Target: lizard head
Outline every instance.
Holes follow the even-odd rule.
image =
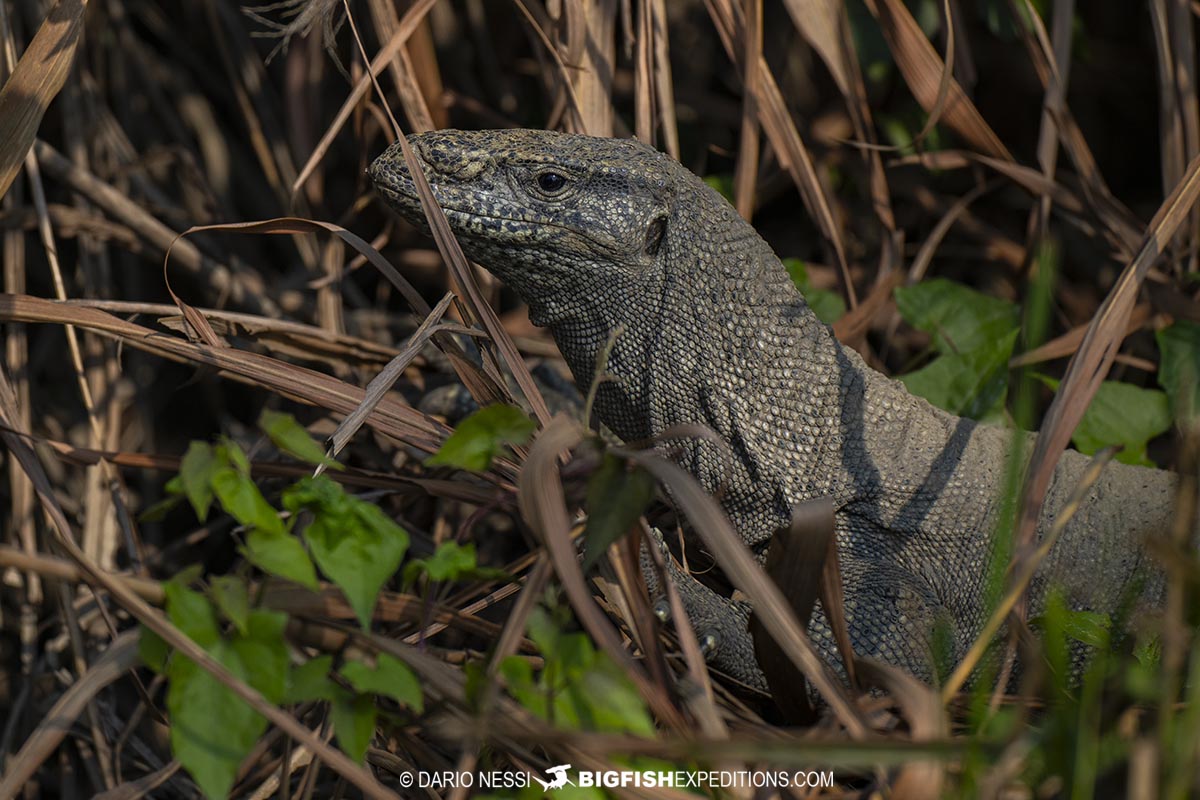
[[[767,316],[803,306],[787,274],[766,245],[719,194],[673,159],[637,141],[589,137],[534,130],[469,131],[444,130],[408,137],[422,171],[466,255],[499,277],[528,304],[532,323],[549,327],[580,387],[592,384],[598,353],[616,332],[594,406],[604,423],[625,440],[645,438],[676,421],[694,421],[687,409],[713,406],[712,398],[735,384],[714,385],[714,377],[756,369],[765,346],[783,338],[759,335],[772,328]],[[398,142],[376,159],[368,172],[383,199],[409,221],[424,225],[425,216]]]
[[[669,251],[676,171],[684,171],[676,162],[633,140],[605,139],[534,130],[517,129],[490,131],[439,131],[408,137],[426,177],[464,251],[508,283],[530,304],[535,323],[547,324],[581,309],[564,308],[564,300],[575,297],[578,304],[599,299],[607,292],[643,290]],[[369,173],[379,194],[404,217],[421,225],[425,218],[399,144],[394,143],[370,166]]]

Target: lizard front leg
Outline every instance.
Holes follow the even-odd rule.
[[[647,548],[656,548],[662,555],[666,577],[677,590],[685,613],[695,632],[703,653],[710,664],[731,677],[765,693],[769,691],[765,677],[757,665],[752,638],[748,627],[751,610],[749,603],[724,597],[702,583],[682,568],[672,555],[658,529],[652,529],[651,536],[644,540],[641,561],[642,570],[657,615],[664,623],[670,616],[664,587],[660,585],[659,572]]]
[[[936,674],[932,645],[933,631],[939,626],[952,626],[953,616],[924,581],[898,564],[862,560],[852,554],[843,555],[840,565],[844,592],[844,607],[852,646],[857,657],[869,657],[900,667],[924,681],[933,681]],[[678,590],[683,608],[712,666],[749,686],[767,692],[769,688],[755,656],[754,640],[749,629],[751,604],[722,596],[685,571],[671,554],[661,534],[656,529],[643,547],[656,547],[662,553],[666,576]],[[844,668],[823,608],[818,600],[807,629],[818,654],[844,678]],[[664,592],[649,553],[643,549],[642,567],[651,597],[659,599],[655,609],[666,611]],[[839,539],[845,540],[850,523],[839,518]],[[952,641],[958,638],[953,626],[947,628]]]

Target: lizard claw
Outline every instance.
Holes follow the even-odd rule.
[[[654,615],[662,625],[667,623],[671,616],[671,611],[669,602],[666,597],[661,597],[654,603],[652,611]]]
[[[709,629],[704,631],[698,635],[698,642],[701,653],[707,661],[711,661],[716,655],[720,648],[721,637],[718,631]]]

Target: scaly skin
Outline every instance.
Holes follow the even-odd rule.
[[[601,384],[595,405],[602,421],[625,440],[646,439],[680,424],[701,424],[716,432],[726,447],[702,439],[671,443],[678,459],[720,502],[746,543],[761,554],[774,531],[787,525],[796,503],[821,496],[833,498],[849,629],[854,649],[932,681],[930,634],[939,623],[948,627],[954,657],[962,657],[984,623],[984,582],[1013,433],[942,412],[869,367],[814,316],[772,250],[723,198],[677,162],[638,142],[525,130],[472,132],[438,131],[409,139],[464,251],[514,288],[529,305],[532,322],[550,328],[579,385],[588,386],[609,331],[622,327],[606,367],[615,379]],[[1112,613],[1140,587],[1142,601],[1157,604],[1163,581],[1140,545],[1142,534],[1168,527],[1176,479],[1169,473],[1114,463],[1106,468],[1036,576],[1030,595],[1035,614],[1051,582],[1062,587],[1073,607]],[[718,668],[752,685],[766,687],[745,626],[749,610],[676,571],[690,619],[720,642],[711,660]],[[369,169],[377,190],[401,215],[418,222],[424,219],[398,145],[391,146]],[[1090,461],[1074,451],[1063,454],[1046,499],[1037,535],[1045,534]],[[838,662],[822,613],[816,612],[809,631],[828,662]]]

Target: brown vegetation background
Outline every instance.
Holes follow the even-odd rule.
[[[322,438],[363,401],[363,389],[448,291],[460,295],[446,318],[488,332],[499,363],[561,367],[553,344],[500,285],[464,264],[448,270],[433,242],[389,213],[374,196],[363,170],[394,137],[391,113],[404,131],[521,126],[643,138],[723,188],[782,257],[804,260],[812,288],[838,292],[848,309],[834,330],[885,373],[905,373],[926,354],[930,337],[900,322],[892,290],[939,275],[1009,300],[1024,300],[1043,243],[1055,243],[1059,268],[1046,341],[1021,359],[1064,381],[1058,395],[1038,395],[1041,436],[1028,491],[1034,500],[1102,378],[1153,387],[1159,359],[1153,332],[1174,320],[1197,321],[1196,155],[1200,155],[1194,8],[1184,0],[1108,3],[936,0],[366,0],[342,2],[286,2],[254,9],[221,0],[0,0],[0,262],[3,266],[0,500],[0,755],[3,773],[23,775],[23,795],[194,796],[171,756],[155,678],[129,679],[133,652],[121,632],[155,619],[160,580],[195,562],[212,574],[242,569],[233,520],[217,515],[200,524],[184,505],[158,520],[145,519],[191,442],[226,435],[246,446],[267,492],[306,470],[277,456],[254,426],[263,407],[290,411]],[[424,347],[339,456],[351,468],[338,479],[405,524],[420,555],[448,538],[480,541],[480,558],[543,587],[550,567],[517,500],[522,449],[477,479],[422,468],[450,430],[442,418],[417,410],[430,391],[455,381],[440,350]],[[516,589],[486,583],[443,591],[435,614],[423,599],[391,591],[376,622],[392,639],[431,640],[439,667],[454,675],[502,634]],[[704,735],[761,744],[783,734],[762,699],[748,706],[722,688],[699,709],[661,687],[644,689],[670,749],[699,717]],[[493,743],[510,763],[533,768],[654,746],[566,737],[534,724],[496,726]],[[292,766],[277,727],[239,776],[239,797],[284,771],[320,797],[349,780],[369,795],[391,796],[358,765]],[[369,757],[372,773],[391,787],[388,756],[440,768],[474,763],[424,719],[382,741]],[[861,788],[878,779],[934,795],[954,766],[927,773],[850,769],[841,787]],[[948,716],[910,710],[896,716],[894,765],[927,721],[941,743],[954,741]],[[49,708],[91,676],[69,725],[55,734],[42,724]],[[327,592],[323,607],[291,606],[298,618],[347,620],[347,608]],[[1169,433],[1150,445],[1161,466],[1178,464],[1181,438]],[[443,703],[465,705],[462,687],[421,674]],[[990,787],[1004,786],[1024,756],[1007,749]],[[863,733],[842,718],[818,732],[841,742]],[[1147,773],[1132,767],[1114,780],[1134,794]],[[185,230],[281,218],[271,226]],[[323,719],[312,712],[295,723],[316,734]],[[373,247],[403,278],[386,280]]]

